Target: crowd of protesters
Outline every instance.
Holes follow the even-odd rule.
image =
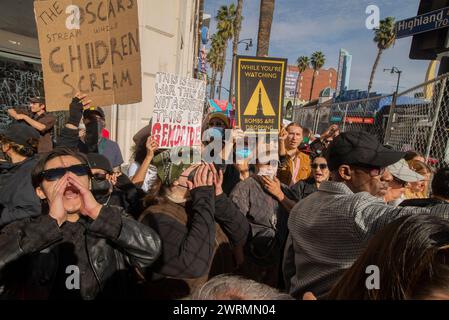
[[[79,94],[72,99],[67,122],[56,137],[51,136],[56,119],[46,110],[44,97],[30,98],[29,113],[10,108],[9,115],[16,121],[0,137],[3,158],[0,163],[0,299],[98,299],[117,298],[182,299],[449,299],[449,168],[433,169],[422,155],[415,152],[403,153],[382,145],[375,137],[365,132],[341,132],[336,125],[318,135],[294,122],[282,128],[275,138],[259,137],[255,145],[241,129],[233,127],[225,114],[217,112],[206,114],[204,122],[203,146],[161,149],[148,124],[134,136],[133,156],[126,171],[121,169],[124,162],[119,146],[105,134],[105,113],[84,95]],[[375,265],[379,272],[378,286],[367,287],[367,269]],[[276,156],[268,161],[259,154],[261,149],[274,152]],[[173,160],[181,154],[189,156],[180,161]],[[220,148],[208,149],[213,144]]]

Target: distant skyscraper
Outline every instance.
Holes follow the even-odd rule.
[[[350,55],[348,51],[344,49],[340,49],[339,63],[338,68],[338,77],[336,93],[338,95],[343,91],[348,90],[349,86],[351,69],[352,61],[352,55]]]
[[[294,98],[296,92],[297,96],[299,94],[298,93],[296,89],[299,73],[298,68],[295,66],[288,66],[286,75],[285,86],[285,97],[288,98]]]

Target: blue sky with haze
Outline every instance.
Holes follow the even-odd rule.
[[[353,55],[350,89],[361,89],[366,90],[370,73],[377,51],[373,38],[373,31],[366,28],[365,23],[368,16],[365,12],[368,5],[378,5],[381,19],[391,15],[399,20],[415,16],[418,10],[419,0],[309,0],[276,0],[269,55],[273,57],[279,57],[288,58],[290,64],[295,64],[297,57],[304,55],[310,56],[314,51],[322,51],[326,57],[325,68],[333,67],[337,70],[339,49],[344,48]],[[412,38],[398,39],[394,47],[384,52],[377,70],[373,87],[374,92],[390,93],[395,90],[397,76],[382,70],[396,66],[403,71],[400,87],[401,91],[424,81],[428,61],[410,60],[408,57]],[[245,51],[245,45],[239,45],[239,54],[255,55],[257,38],[260,0],[244,0],[242,33],[240,39],[252,38],[255,46],[249,51]],[[221,5],[227,5],[238,2],[235,0],[205,0],[205,12],[214,16]],[[231,59],[231,52],[229,48],[227,66],[223,82],[225,88],[229,87]],[[213,17],[211,24],[211,35],[215,30],[216,22]],[[227,93],[224,89],[221,97],[226,97]]]

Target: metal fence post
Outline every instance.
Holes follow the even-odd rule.
[[[318,129],[318,127],[320,116],[320,110],[319,106],[316,110],[315,117],[314,121],[313,132],[317,133]]]
[[[398,92],[395,92],[393,95],[392,103],[390,107],[387,125],[386,132],[383,143],[387,145],[391,138],[391,133],[393,125],[393,121],[394,113],[396,106],[397,99],[398,95]]]
[[[346,121],[347,115],[349,105],[350,104],[346,103],[345,112],[343,119],[342,132],[345,132]]]
[[[426,148],[425,159],[428,160],[430,155],[430,153],[436,130],[438,117],[441,109],[441,106],[444,92],[446,87],[447,77],[445,77],[442,81],[439,94],[438,96],[437,103],[434,116],[432,120],[432,126],[429,137],[428,142],[428,144]]]

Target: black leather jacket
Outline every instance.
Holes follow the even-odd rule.
[[[97,284],[85,286],[91,288],[80,297],[86,299],[93,299],[97,297],[111,298],[124,297],[130,297],[129,267],[145,268],[151,265],[159,257],[161,250],[161,243],[158,234],[152,229],[136,221],[126,214],[122,208],[104,206],[96,220],[86,219],[86,229],[83,235],[89,264],[93,271]],[[62,239],[62,233],[55,220],[46,214],[35,218],[30,218],[12,223],[4,228],[0,234],[0,296],[4,299],[48,299],[54,285],[58,266],[59,248],[59,243]]]

